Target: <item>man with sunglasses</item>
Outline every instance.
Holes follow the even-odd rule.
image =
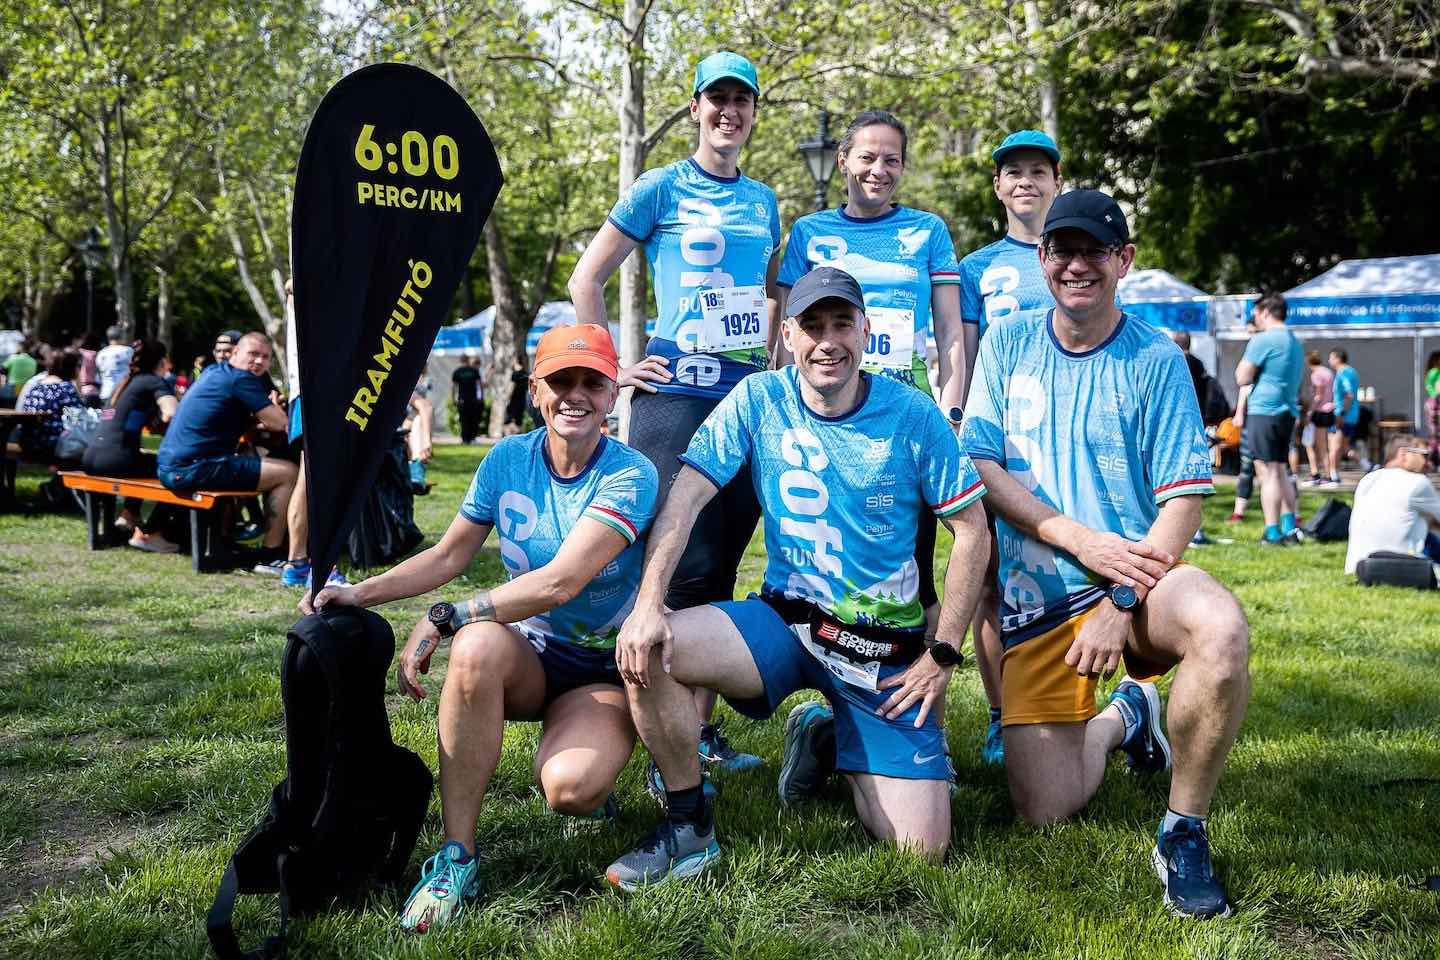
[[[1194,917],[1228,916],[1231,905],[1211,866],[1206,821],[1215,786],[1242,719],[1248,697],[1248,627],[1236,599],[1206,572],[1177,562],[1200,524],[1201,497],[1214,492],[1196,397],[1184,359],[1166,335],[1116,307],[1114,291],[1135,258],[1124,214],[1110,196],[1083,189],[1059,197],[1049,211],[1038,256],[1056,307],[1017,314],[985,337],[966,409],[964,443],[988,489],[986,503],[997,516],[1003,653],[1001,679],[1006,763],[1012,800],[1020,816],[1034,825],[1064,819],[1081,809],[1101,785],[1109,752],[1121,748],[1139,773],[1173,770],[1167,806],[1152,859],[1172,910]],[[1161,702],[1153,682],[1175,669],[1167,718],[1174,753],[1161,727]],[[1098,714],[1094,698],[1099,678],[1113,675],[1123,661],[1127,674]]]

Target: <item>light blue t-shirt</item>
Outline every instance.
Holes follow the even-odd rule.
[[[1333,383],[1334,412],[1345,424],[1356,424],[1359,418],[1359,395],[1360,379],[1355,367],[1347,366],[1336,372]],[[1346,394],[1351,394],[1349,407],[1342,416],[1341,412]]]
[[[870,341],[862,360],[862,368],[916,386],[928,397],[931,393],[925,361],[925,346],[931,330],[931,287],[961,282],[951,237],[943,221],[933,214],[896,205],[880,216],[872,219],[854,219],[841,206],[802,217],[792,226],[777,283],[790,288],[805,274],[822,265],[848,272],[861,285],[871,325]]]
[[[963,322],[978,325],[982,340],[991,325],[1019,312],[1053,307],[1054,303],[1038,258],[1038,245],[1018,241],[1008,236],[968,254],[960,263],[961,279],[961,314]]]
[[[1145,538],[1163,502],[1176,496],[1212,494],[1211,463],[1191,377],[1182,354],[1165,334],[1126,313],[1107,342],[1081,355],[1065,351],[1056,340],[1050,322],[1051,309],[1021,313],[993,328],[982,342],[966,410],[962,441],[970,457],[1002,463],[1013,478],[1048,506],[1090,528],[1137,540]],[[1098,578],[1067,553],[1030,538],[1002,518],[997,520],[1003,628],[1008,634],[1067,613],[1077,596],[1094,595]]]
[[[493,525],[499,537],[499,552],[510,579],[550,563],[581,516],[597,520],[621,535],[629,545],[569,602],[515,624],[539,651],[552,642],[564,642],[595,649],[613,649],[620,626],[631,610],[640,580],[644,550],[642,536],[653,518],[658,492],[657,472],[647,458],[618,441],[602,437],[591,460],[579,476],[561,479],[551,468],[545,446],[546,428],[502,439],[481,462],[460,508],[461,515],[475,524]]]
[[[845,623],[911,628],[924,624],[919,598],[919,573],[914,559],[916,519],[922,507],[941,517],[953,515],[982,496],[985,490],[975,469],[933,401],[895,380],[862,373],[869,390],[859,407],[844,417],[826,418],[813,413],[801,400],[795,366],[747,377],[705,420],[680,458],[722,488],[747,464],[763,511],[767,562],[764,591],[811,601]]]
[[[726,179],[709,174],[691,158],[645,172],[610,212],[609,221],[626,236],[645,246],[658,308],[657,325],[647,351],[669,358],[673,381],[654,385],[662,392],[720,399],[743,377],[766,367],[769,320],[764,291],[769,262],[781,239],[781,225],[775,194],[769,187],[742,175]],[[704,297],[703,291],[734,287],[749,289],[754,295],[732,303]],[[726,344],[746,344],[727,350]]]
[[[1286,413],[1298,416],[1298,393],[1301,376],[1304,369],[1304,355],[1300,343],[1291,331],[1281,326],[1259,332],[1251,338],[1242,358],[1259,368],[1247,402],[1248,413],[1263,416],[1276,416]]]

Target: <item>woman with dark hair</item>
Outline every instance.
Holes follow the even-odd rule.
[[[1427,415],[1429,460],[1432,468],[1440,468],[1440,350],[1430,352],[1427,362],[1423,383],[1426,399],[1426,411]]]
[[[62,411],[69,406],[84,407],[75,382],[81,362],[81,355],[75,350],[58,351],[51,351],[46,367],[46,374],[30,384],[24,395],[20,410],[44,413],[45,417],[36,422],[23,424],[20,435],[20,445],[28,457],[50,457],[63,430]]]
[[[167,424],[174,415],[178,403],[165,377],[171,368],[165,345],[155,339],[140,342],[132,358],[128,375],[117,387],[111,398],[111,405],[103,411],[100,430],[85,451],[83,465],[87,473],[108,476],[140,478],[154,478],[156,474],[156,455],[140,449],[142,431],[148,424]],[[155,508],[148,521],[142,523],[139,515],[140,501],[127,498],[117,525],[133,529],[129,545],[149,552],[174,553],[180,548],[159,533],[172,514],[172,509],[162,505]]]

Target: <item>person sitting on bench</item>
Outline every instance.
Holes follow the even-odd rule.
[[[254,420],[264,428],[283,434],[288,430],[288,417],[275,400],[273,387],[267,375],[273,353],[270,340],[261,332],[243,334],[227,361],[195,382],[188,390],[158,451],[158,477],[167,489],[183,495],[198,490],[228,491],[256,489],[266,494],[267,525],[261,547],[254,558],[257,571],[277,573],[286,561],[284,548],[288,503],[298,475],[296,464],[278,458],[235,454],[238,440]]]
[[[178,402],[164,375],[171,369],[166,346],[158,340],[144,340],[130,358],[127,376],[116,385],[102,414],[100,428],[86,450],[82,462],[85,472],[92,475],[126,478],[153,478],[157,477],[156,456],[141,449],[141,433],[147,425],[169,423],[174,417]],[[161,532],[174,513],[174,508],[161,504],[156,506],[147,521],[142,522],[139,513],[141,500],[126,497],[117,525],[131,528],[130,546],[150,552],[175,554],[180,548],[165,538]]]
[[[1417,437],[1398,433],[1387,442],[1385,467],[1367,474],[1356,486],[1345,565],[1346,574],[1354,574],[1359,563],[1373,553],[1384,551],[1428,557],[1432,563],[1440,563],[1440,495],[1425,474],[1428,467],[1428,450]]]

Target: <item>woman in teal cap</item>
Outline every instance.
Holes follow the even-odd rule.
[[[706,57],[696,68],[689,109],[699,137],[692,157],[644,173],[616,204],[578,262],[568,284],[578,323],[606,324],[603,285],[632,251],[643,245],[651,272],[659,316],[646,359],[623,373],[621,383],[639,387],[632,401],[628,443],[651,459],[660,474],[662,501],[677,471],[677,460],[704,419],[743,377],[766,368],[769,333],[776,320],[776,276],[781,227],[774,191],[740,172],[739,155],[754,128],[760,87],[755,67],[741,55],[726,50]],[[701,514],[669,589],[667,605],[674,610],[732,599],[738,566],[761,513],[747,472],[726,485]],[[735,753],[713,725],[702,724],[701,755],[711,765],[733,770],[759,766],[758,757]],[[697,692],[697,709],[703,721],[713,713],[714,693]],[[664,789],[652,764],[648,783],[656,793]]]

